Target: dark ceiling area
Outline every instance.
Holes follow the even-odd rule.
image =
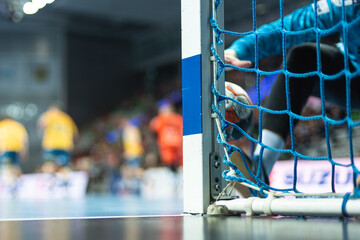
[[[154,0],[150,1],[144,0],[101,0],[58,0],[49,6],[49,11],[66,15],[76,16],[80,16],[88,18],[93,18],[111,23],[124,30],[127,29],[135,31],[143,31],[147,29],[153,30],[158,29],[167,29],[172,28],[174,32],[179,30],[181,17],[181,0],[172,1],[164,0]],[[225,16],[225,24],[235,24],[239,25],[239,21],[247,19],[252,20],[252,1],[248,0],[223,0]],[[269,12],[273,12],[274,14],[279,16],[279,1],[267,0],[256,1],[257,7],[257,16],[269,15]],[[284,12],[286,13],[297,7],[313,1],[307,0],[288,0],[284,2]]]
[[[135,25],[144,26],[163,26],[177,24],[180,17],[180,1],[154,0],[150,1],[144,0],[100,0],[59,0],[54,2],[53,9],[60,12],[69,13],[98,18],[113,22],[122,25],[137,26]]]
[[[35,15],[28,16],[24,15],[22,21],[30,19],[57,19],[67,25],[68,31],[96,35],[101,35],[121,38],[131,41],[140,54],[135,54],[134,59],[142,58],[135,68],[145,68],[151,65],[161,65],[166,64],[166,61],[175,61],[181,58],[180,54],[181,42],[181,0],[154,0],[150,1],[146,0],[57,0],[52,3],[39,10]],[[224,12],[225,26],[231,29],[252,28],[252,1],[248,0],[223,0]],[[279,1],[267,0],[259,0],[255,2],[258,26],[270,20],[271,21],[279,17]],[[283,2],[285,14],[297,7],[302,6],[313,1],[307,0],[288,0]],[[6,2],[16,3],[19,7],[29,0],[0,0],[0,8]],[[154,52],[159,53],[159,56],[154,57]],[[149,47],[153,50],[149,52]],[[22,12],[21,8],[18,12]]]

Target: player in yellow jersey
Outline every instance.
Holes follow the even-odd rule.
[[[123,140],[124,156],[126,160],[126,165],[133,167],[139,167],[141,166],[142,158],[144,153],[144,149],[142,143],[142,137],[141,132],[138,125],[139,125],[134,119],[130,119],[123,124],[123,132],[122,130]]]
[[[19,175],[21,172],[21,160],[24,160],[26,158],[28,150],[28,135],[26,130],[24,126],[20,123],[12,119],[8,118],[4,118],[4,119],[0,121],[0,167],[2,171],[5,167],[9,167],[14,175]]]
[[[74,140],[78,135],[78,130],[76,125],[72,118],[67,114],[65,112],[61,111],[59,107],[55,105],[51,105],[47,111],[41,115],[38,121],[38,126],[43,132],[42,145],[44,162],[40,171],[52,173],[62,169],[66,169],[71,167],[71,158],[70,154],[74,147]]]

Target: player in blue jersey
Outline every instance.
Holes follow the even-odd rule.
[[[286,64],[283,68],[292,73],[307,73],[314,72],[320,69],[323,74],[329,76],[338,76],[334,79],[325,79],[324,87],[326,100],[334,103],[344,108],[346,107],[346,81],[345,74],[338,74],[345,69],[345,61],[351,74],[350,92],[352,108],[360,108],[360,19],[360,0],[345,0],[343,10],[343,0],[319,0],[316,5],[312,4],[296,10],[284,18],[269,24],[261,26],[258,30],[257,60],[266,57],[281,54],[283,49],[282,36],[282,23],[286,31],[299,31],[298,34],[286,34],[284,47],[287,51]],[[301,77],[289,77],[289,86],[291,111],[299,115],[309,96],[320,96],[320,80],[316,73],[305,78]],[[268,146],[278,149],[283,148],[286,139],[289,134],[289,116],[285,114],[275,114],[263,113],[262,142]],[[225,52],[225,63],[245,68],[249,68],[255,60],[255,34],[251,34],[235,41]],[[272,110],[287,110],[285,74],[279,74],[266,101],[266,107]],[[342,42],[331,45],[323,44],[317,49],[315,29],[316,25],[319,30],[331,30],[327,34],[339,33],[342,41],[346,42],[346,48]],[[262,156],[264,173],[263,177],[266,181],[279,155],[278,152],[265,149]],[[253,154],[253,159],[257,159],[260,154],[261,146],[258,144]],[[317,53],[320,52],[321,66],[318,66]],[[341,16],[344,9],[345,16]],[[347,23],[341,21],[346,18]]]

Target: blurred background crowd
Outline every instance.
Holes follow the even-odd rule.
[[[16,159],[8,156],[7,151],[1,151],[1,161],[0,168],[11,162],[19,165],[19,172],[25,173],[50,173],[63,172],[64,168],[68,168],[68,171],[79,171],[86,172],[88,176],[86,193],[109,193],[124,196],[141,196],[154,197],[154,190],[159,195],[181,197],[182,173],[182,154],[181,77],[176,70],[170,73],[156,72],[157,84],[153,92],[146,92],[140,85],[136,93],[118,102],[113,104],[113,109],[90,120],[78,123],[63,109],[63,102],[57,102],[55,106],[51,105],[45,112],[37,112],[30,121],[26,121],[18,111],[13,112],[4,110],[1,115],[4,120],[11,119],[23,126],[27,139],[21,140],[19,133],[10,129],[7,133],[0,131],[0,137],[9,134],[19,136],[19,141],[24,141],[25,154],[19,154],[23,150],[17,149],[13,152],[19,153]],[[69,126],[71,134],[67,136],[62,136],[62,130],[50,137],[51,144],[56,146],[50,148],[50,153],[56,152],[54,156],[49,156],[49,147],[44,146],[44,139],[46,135],[45,117],[54,107],[70,118],[74,122],[64,124]],[[58,114],[50,120],[46,120],[48,125],[53,124],[52,128],[66,128]],[[60,138],[71,138],[71,143],[58,144]],[[29,126],[29,122],[36,122],[35,129]],[[41,148],[36,148],[41,141]],[[52,162],[57,166],[47,165]],[[102,100],[99,94],[98,101]],[[161,79],[165,77],[174,79]],[[72,124],[76,124],[73,129]]]
[[[162,168],[167,168],[169,174],[181,174],[182,158],[181,154],[182,150],[182,127],[181,106],[181,91],[173,85],[174,91],[167,95],[162,95],[161,98],[154,99],[145,93],[137,95],[125,101],[113,111],[96,119],[82,128],[80,133],[80,137],[74,150],[73,157],[74,169],[88,172],[89,176],[88,192],[110,192],[116,194],[127,195],[140,194],[141,189],[141,185],[144,180],[145,171],[149,169]],[[170,126],[162,134],[154,125],[156,119],[164,114],[167,110],[180,117],[180,124],[174,126],[174,117],[159,124]],[[168,157],[162,153],[164,145],[171,145],[169,151],[177,156],[172,156]],[[166,143],[157,141],[163,134],[168,135]],[[173,142],[170,138],[176,138]]]

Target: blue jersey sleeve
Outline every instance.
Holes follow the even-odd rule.
[[[296,10],[289,15],[283,18],[269,24],[264,25],[259,28],[253,33],[237,40],[229,47],[237,52],[239,59],[254,61],[255,59],[255,51],[258,51],[258,60],[264,57],[276,55],[282,53],[283,48],[287,49],[295,45],[302,43],[316,40],[316,34],[315,27],[321,30],[326,30],[335,27],[342,19],[342,12],[341,1],[340,1],[340,6],[335,5],[331,0],[319,0],[316,7],[312,4]],[[349,19],[359,14],[353,12],[358,12],[360,4],[352,4],[346,6],[346,14]],[[334,32],[329,32],[326,34],[330,34]],[[315,13],[315,9],[317,10],[317,14]],[[284,39],[285,44],[282,43]]]

